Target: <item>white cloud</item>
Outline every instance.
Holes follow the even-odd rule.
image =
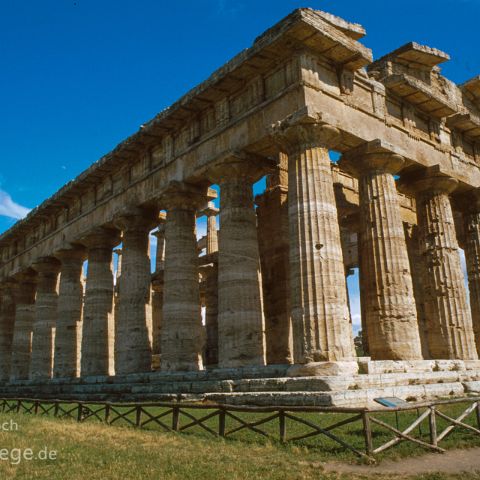
[[[31,210],[13,201],[12,197],[6,192],[0,189],[0,215],[15,219],[21,219],[25,217]]]

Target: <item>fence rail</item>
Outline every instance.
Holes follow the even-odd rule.
[[[352,408],[285,406],[243,406],[220,404],[174,403],[159,402],[139,403],[81,402],[69,400],[56,400],[24,398],[2,398],[0,402],[0,413],[20,413],[73,419],[78,422],[97,421],[111,425],[118,424],[139,428],[155,427],[167,432],[186,432],[197,427],[215,437],[230,438],[240,432],[245,431],[284,443],[302,441],[316,437],[326,437],[337,445],[365,459],[374,460],[375,456],[404,442],[410,442],[432,451],[441,452],[445,451],[439,444],[456,429],[462,429],[480,436],[480,398],[464,398],[441,401],[417,403],[393,408]],[[363,438],[361,446],[351,440],[341,428],[354,425],[361,427],[355,432]],[[398,417],[399,412],[415,413],[415,419],[400,429]],[[469,405],[455,418],[441,411],[443,407]],[[388,433],[392,437],[378,445],[374,436],[383,437]],[[332,422],[331,416],[321,414],[342,414],[343,418]],[[383,418],[386,414],[391,419],[393,412],[395,425]],[[467,419],[472,421],[476,426],[466,423]],[[384,432],[378,436],[378,429]],[[438,421],[445,425],[442,429]]]

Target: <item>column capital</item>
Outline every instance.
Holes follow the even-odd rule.
[[[89,249],[111,249],[120,243],[121,240],[119,231],[115,229],[103,227],[99,227],[94,229],[80,240],[81,244],[85,246]]]
[[[32,264],[32,268],[37,271],[41,275],[56,275],[60,272],[61,262],[57,258],[53,257],[41,257]]]
[[[54,253],[55,258],[61,261],[62,265],[74,265],[83,263],[87,257],[87,253],[86,248],[82,245],[73,245],[69,248],[64,248]]]
[[[204,215],[208,217],[214,216],[218,215],[220,211],[219,209],[215,207],[213,202],[208,202],[208,204],[206,208],[199,212],[200,215]]]
[[[158,222],[158,211],[156,210],[137,207],[129,207],[122,210],[115,219],[114,222],[115,226],[124,232],[135,231],[135,232],[142,231],[146,232],[152,230]]]
[[[290,117],[276,124],[272,125],[271,130],[272,138],[281,150],[289,154],[295,153],[299,150],[309,148],[326,148],[331,149],[337,146],[341,139],[341,134],[338,129],[316,118],[309,115],[305,115],[300,117],[296,116]]]
[[[37,280],[37,273],[34,269],[30,268],[27,269],[22,271],[15,274],[13,277],[17,283],[17,285],[21,285],[22,283],[26,283],[35,284]]]
[[[207,189],[199,186],[177,181],[171,181],[161,197],[161,204],[168,210],[179,210],[196,211],[206,203],[207,199]]]
[[[394,146],[380,139],[375,140],[361,144],[361,145],[343,154],[340,163],[341,167],[359,177],[363,174],[368,174],[373,172],[395,174],[399,172],[405,164],[405,159],[397,152]]]
[[[243,151],[232,150],[224,154],[215,160],[208,166],[207,175],[210,180],[215,183],[221,183],[233,179],[244,179],[244,181],[253,184],[265,174],[273,172],[277,165],[277,161],[272,159]]]
[[[454,178],[441,172],[439,164],[430,167],[404,175],[397,183],[397,188],[402,192],[410,195],[431,197],[436,195],[443,194],[449,195],[451,193],[457,188],[459,182]]]

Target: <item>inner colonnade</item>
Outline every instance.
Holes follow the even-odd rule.
[[[0,379],[4,382],[134,374],[152,371],[183,372],[290,364],[289,376],[357,374],[358,362],[353,340],[346,279],[352,268],[359,268],[364,349],[373,361],[458,360],[475,363],[480,345],[480,81],[478,77],[458,86],[441,76],[438,65],[449,57],[441,51],[411,43],[374,62],[370,51],[358,41],[365,33],[362,27],[318,11],[303,9],[293,12],[201,85],[161,114],[0,237]],[[157,236],[156,266],[151,274],[149,236]],[[196,219],[206,216],[207,236],[197,240]],[[468,302],[459,246],[465,250],[470,298]],[[253,184],[266,175],[266,190],[254,198]],[[214,184],[219,186],[219,209],[214,207]],[[333,163],[328,152],[338,151],[341,159]],[[118,256],[116,272],[113,267],[113,254]]]

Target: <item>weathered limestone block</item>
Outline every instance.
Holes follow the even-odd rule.
[[[418,222],[420,231],[422,253],[426,260],[425,308],[428,327],[428,342],[431,359],[478,359],[474,338],[471,313],[468,306],[452,210],[449,195],[456,187],[458,182],[453,178],[439,175],[434,172],[427,172],[423,178],[417,180],[415,184]]]
[[[13,281],[6,280],[8,281],[0,283],[0,383],[8,380],[10,376],[10,372],[12,351],[12,346],[15,318],[15,302],[14,291],[15,285]]]
[[[15,317],[14,331],[13,335],[10,380],[27,380],[29,377],[29,371],[32,343],[32,336],[35,313],[36,277],[36,272],[30,269],[15,276],[15,302],[16,306]]]
[[[288,376],[292,377],[313,376],[339,376],[354,375],[358,373],[359,368],[357,362],[353,361],[323,361],[321,362],[310,362],[306,364],[301,364],[293,365],[288,371]]]
[[[262,195],[258,195],[255,199],[257,205],[258,235],[263,287],[263,296],[265,316],[266,357],[267,364],[285,364],[292,363],[292,339],[290,315],[289,288],[289,246],[287,186],[288,182],[288,157],[284,154],[280,154],[280,161],[276,172],[267,176],[267,189]]]
[[[404,158],[389,151],[387,144],[377,140],[363,145],[343,156],[359,177],[360,217],[361,228],[362,264],[360,270],[365,282],[365,312],[368,335],[369,353],[374,360],[407,360],[422,359],[421,348],[411,273],[400,209],[400,205],[393,175],[399,172],[404,164]]]
[[[80,370],[80,353],[82,325],[83,291],[82,277],[83,273],[83,264],[86,257],[86,252],[84,246],[57,252],[56,257],[62,262],[59,287],[58,312],[55,340],[55,351],[53,377],[78,377]]]
[[[480,354],[480,192],[476,190],[465,197],[464,208],[465,255],[467,270],[472,320],[472,324],[476,341],[477,353]]]
[[[196,212],[201,204],[205,202],[205,196],[201,190],[187,185],[174,183],[170,187],[164,198],[164,204],[167,210],[167,214],[165,234],[165,257],[163,311],[161,338],[161,371],[199,370],[203,369],[202,353],[204,346],[204,330],[202,326],[199,287],[199,276],[197,264]]]
[[[253,199],[253,184],[265,171],[266,165],[259,158],[255,161],[242,154],[233,153],[211,166],[210,179],[220,185],[220,221],[218,265],[218,354],[220,367],[238,367],[246,365],[265,365],[264,323],[259,272],[260,266],[256,220]]]
[[[120,242],[119,234],[116,230],[103,228],[97,230],[81,241],[88,249],[88,267],[83,316],[81,367],[81,376],[102,375],[110,375],[114,373],[113,351],[114,343],[113,294],[114,289],[112,257],[112,248]]]
[[[60,270],[60,262],[56,259],[52,257],[43,257],[33,264],[33,268],[38,272],[38,278],[35,309],[35,316],[33,328],[32,348],[29,375],[30,379],[35,380],[44,380],[52,378],[54,352],[55,332],[57,320],[58,296],[58,274]]]
[[[294,361],[301,364],[313,362],[349,359],[354,356],[346,294],[345,274],[337,212],[328,150],[338,141],[339,133],[335,128],[322,124],[311,118],[306,118],[298,123],[287,122],[276,128],[277,137],[283,149],[289,156],[288,170],[290,243],[290,270],[291,312],[293,331]]]
[[[151,371],[152,354],[151,345],[151,295],[150,284],[151,280],[149,246],[149,232],[155,224],[158,216],[156,212],[136,209],[126,213],[116,220],[116,226],[121,229],[123,234],[122,249],[122,272],[120,281],[117,316],[115,320],[115,368],[116,374],[124,374]]]

